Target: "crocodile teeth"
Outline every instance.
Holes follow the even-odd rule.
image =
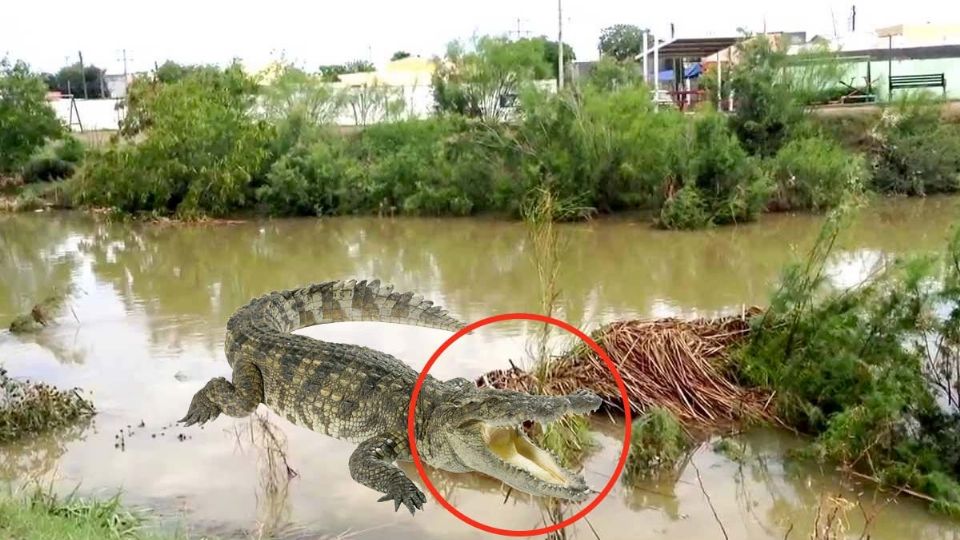
[[[377,294],[380,288],[380,280],[378,279],[374,279],[367,284],[368,289],[374,294]]]

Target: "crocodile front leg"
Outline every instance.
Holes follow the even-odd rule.
[[[421,509],[426,500],[425,496],[403,472],[392,463],[402,454],[407,452],[407,438],[386,434],[381,434],[361,442],[350,457],[349,466],[352,478],[359,483],[385,494],[377,502],[393,500],[397,511],[402,502],[413,515],[416,509]]]
[[[253,363],[240,361],[234,367],[232,378],[233,382],[228,381],[222,377],[213,378],[193,397],[187,413],[184,418],[179,421],[186,426],[203,423],[214,420],[221,412],[229,416],[241,418],[250,415],[263,400],[263,383],[262,376],[258,368]]]

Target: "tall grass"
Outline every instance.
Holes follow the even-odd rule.
[[[533,248],[532,258],[537,274],[541,314],[553,317],[559,309],[561,293],[559,282],[563,254],[569,238],[561,232],[557,222],[573,217],[583,210],[569,203],[559,200],[549,188],[539,188],[532,193],[523,211],[524,220],[528,229],[530,241]],[[564,417],[549,426],[541,426],[536,436],[541,447],[551,450],[565,466],[571,466],[578,461],[595,445],[586,417]],[[545,387],[553,376],[554,356],[550,346],[553,329],[552,325],[543,323],[533,339],[531,372],[537,385],[536,393],[544,393]]]
[[[743,381],[776,391],[779,416],[796,428],[816,437],[806,453],[811,458],[838,464],[843,470],[930,501],[934,508],[960,516],[960,404],[941,392],[953,379],[931,377],[931,372],[946,376],[954,369],[932,370],[928,367],[957,357],[959,348],[955,339],[960,297],[953,277],[960,244],[956,232],[943,254],[926,254],[887,262],[855,287],[837,290],[826,278],[827,264],[850,212],[843,207],[828,219],[806,260],[787,267],[765,313],[755,322],[750,340],[746,345],[736,366]],[[941,336],[936,352],[929,345]]]
[[[134,539],[153,540],[187,538],[181,535],[165,535],[145,530],[146,520],[145,514],[125,508],[122,504],[118,494],[104,501],[80,497],[74,492],[64,496],[55,495],[51,487],[36,486],[15,491],[8,485],[5,493],[0,493],[0,537],[27,540],[45,540],[64,539],[81,540]]]

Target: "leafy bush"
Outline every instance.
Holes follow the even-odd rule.
[[[548,78],[555,72],[550,63],[550,53],[547,40],[543,38],[512,41],[502,37],[484,36],[474,40],[468,47],[458,42],[451,43],[443,61],[439,64],[432,80],[436,110],[441,113],[451,113],[489,120],[501,120],[507,117],[509,110],[506,106],[506,100],[518,93],[533,80]]]
[[[679,464],[692,448],[693,441],[675,416],[666,409],[656,407],[647,411],[634,422],[632,427],[629,456],[624,471],[624,481],[629,483],[648,478],[659,478],[665,475],[675,475]]]
[[[85,149],[82,143],[74,137],[69,136],[64,139],[51,142],[34,154],[24,166],[21,174],[25,183],[59,180],[71,177],[85,153]]]
[[[693,186],[685,186],[680,189],[672,196],[666,200],[660,210],[658,223],[663,227],[669,229],[700,229],[712,225],[712,219],[707,210],[707,205],[700,193],[700,190]]]
[[[341,195],[341,186],[354,182],[351,169],[354,164],[354,160],[345,155],[345,144],[332,137],[327,137],[308,144],[298,145],[274,163],[267,175],[265,184],[257,190],[257,199],[267,205],[271,213],[290,215],[324,215],[337,213],[342,210]]]
[[[275,213],[300,214],[394,213],[440,215],[466,215],[486,207],[493,163],[475,142],[473,127],[461,118],[439,117],[432,119],[382,123],[371,126],[355,138],[348,140],[336,135],[325,135],[299,145],[275,163],[267,176],[265,185],[258,190],[258,198]]]
[[[907,487],[935,497],[939,508],[960,515],[960,388],[954,389],[960,358],[956,326],[960,316],[960,288],[955,287],[960,273],[960,233],[958,229],[943,258],[924,256],[894,262],[873,279],[853,289],[834,290],[824,278],[825,266],[843,222],[843,212],[831,216],[806,262],[788,267],[767,311],[754,324],[751,340],[742,352],[739,373],[748,382],[777,391],[779,414],[794,426],[817,437],[808,454],[866,472],[884,484]]]
[[[770,167],[776,183],[776,193],[771,207],[778,210],[804,209],[825,210],[838,204],[850,193],[858,193],[862,191],[868,175],[866,162],[862,156],[849,153],[831,140],[818,136],[793,140],[781,149],[772,160]]]
[[[895,106],[886,110],[872,133],[873,188],[879,192],[915,195],[956,192],[960,187],[960,125],[941,122],[940,113],[941,103],[927,100],[921,97],[906,97]]]
[[[771,190],[770,181],[754,159],[748,156],[728,127],[726,120],[722,115],[711,111],[704,111],[697,116],[689,130],[689,153],[685,161],[678,165],[683,185],[663,204],[659,224],[668,228],[690,228],[711,224],[733,223],[755,219],[765,205]]]
[[[841,80],[848,69],[835,54],[822,47],[816,47],[805,50],[796,55],[787,55],[786,44],[764,35],[750,36],[738,45],[738,59],[726,78],[722,95],[724,99],[733,94],[735,108],[731,121],[735,131],[749,154],[767,157],[773,155],[807,124],[803,107],[832,93],[837,81]],[[716,99],[716,79],[711,79],[714,85],[707,87],[708,95]]]
[[[63,133],[63,127],[52,108],[46,102],[46,86],[41,77],[31,72],[28,65],[20,60],[12,64],[5,56],[0,61],[0,175],[19,172],[36,150],[42,147],[48,139],[58,139]]]
[[[272,138],[272,129],[264,123],[251,118],[252,95],[242,92],[251,84],[237,64],[214,76],[206,72],[192,74],[174,83],[156,85],[152,94],[138,105],[142,108],[141,119],[150,119],[145,125],[144,140],[136,144],[121,143],[91,155],[79,172],[73,187],[76,200],[83,204],[113,207],[126,212],[148,211],[189,216],[201,214],[222,215],[248,205],[253,200],[253,190],[265,174],[270,155],[266,146]]]
[[[643,82],[642,71],[634,60],[620,61],[610,57],[603,57],[595,64],[586,81],[586,85],[602,91],[610,91],[626,87],[637,87]]]

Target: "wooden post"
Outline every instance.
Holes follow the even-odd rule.
[[[84,99],[88,99],[88,94],[87,83],[84,65],[82,51],[78,51],[80,68],[81,75],[82,79],[83,93]]]
[[[648,49],[648,36],[649,32],[644,31],[642,35],[642,46],[643,56],[642,61],[643,77],[643,81],[646,83],[648,80],[648,63],[647,59],[648,55],[647,51]]]
[[[653,55],[653,76],[654,83],[653,85],[654,93],[655,111],[659,106],[659,41],[655,34],[654,36]]]
[[[888,71],[887,75],[888,83],[888,94],[887,99],[890,100],[892,99],[892,89],[891,85],[892,69],[892,61],[893,57],[892,44],[892,33],[888,37]]]
[[[558,91],[563,89],[564,83],[564,52],[562,32],[562,0],[558,0]]]
[[[717,82],[718,86],[717,93],[717,103],[720,110],[722,110],[723,101],[722,94],[722,61],[719,50],[716,54],[717,60]]]
[[[733,102],[733,88],[728,92],[728,111],[732,113],[734,109]],[[731,62],[731,50],[729,47],[727,50],[727,59],[729,65]]]

